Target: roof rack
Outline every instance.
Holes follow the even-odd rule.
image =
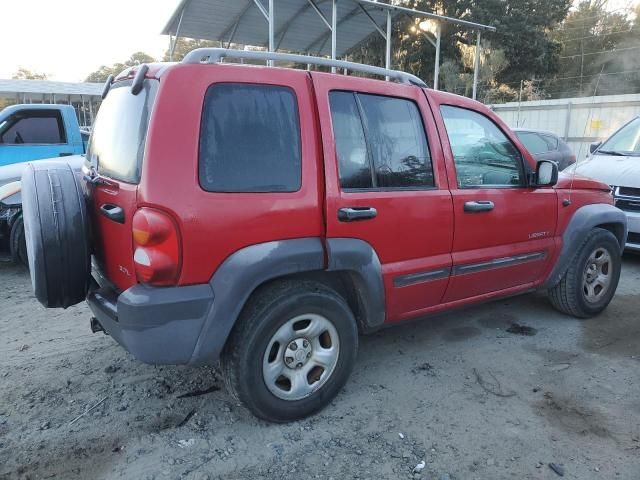
[[[316,65],[329,67],[342,68],[369,74],[383,76],[407,84],[422,87],[427,87],[426,83],[414,75],[405,72],[357,63],[312,56],[293,54],[262,51],[249,51],[220,48],[198,48],[188,53],[181,63],[196,64],[202,63],[207,64],[219,63],[223,58],[244,59],[271,61],[282,61]]]

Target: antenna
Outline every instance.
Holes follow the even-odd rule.
[[[591,121],[591,117],[592,111],[600,80],[607,62],[604,62],[602,66],[600,73],[599,73],[591,100],[587,117],[583,131],[582,138],[585,138],[588,123]],[[571,198],[575,176],[576,175],[577,165],[580,161],[583,144],[582,142],[579,148],[576,162],[576,166],[574,167],[571,179],[569,191],[568,198],[563,201],[563,206],[567,206],[571,205]]]

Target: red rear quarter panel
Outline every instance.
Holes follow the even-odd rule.
[[[194,65],[178,64],[168,69],[162,76],[147,140],[147,146],[138,193],[138,207],[150,206],[164,210],[173,216],[179,225],[182,249],[182,266],[179,285],[207,283],[218,267],[229,255],[246,246],[275,240],[308,237],[320,237],[325,233],[322,211],[323,182],[317,159],[321,157],[317,133],[316,117],[311,97],[311,86],[308,74],[302,71],[246,66],[222,65]],[[302,188],[292,193],[214,193],[204,191],[200,186],[198,175],[198,163],[200,128],[204,99],[207,88],[217,82],[256,83],[288,86],[295,91],[299,110],[302,153]]]

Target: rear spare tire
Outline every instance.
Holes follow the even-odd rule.
[[[33,289],[36,297],[47,308],[65,308],[83,301],[87,293],[90,275],[89,225],[85,200],[79,180],[76,174],[68,164],[44,162],[30,163],[23,172],[22,181],[23,215],[29,267]]]

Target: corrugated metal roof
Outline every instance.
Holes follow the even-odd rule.
[[[162,32],[166,35],[175,35],[184,9],[179,35],[184,37],[213,40],[229,41],[237,21],[233,42],[257,46],[268,46],[268,23],[253,0],[183,0]],[[331,32],[308,0],[278,0],[274,2],[275,36],[275,44],[278,49],[308,53],[315,55],[329,55],[331,51]],[[386,20],[386,10],[382,7],[360,4],[354,1],[338,1],[337,6],[337,55],[341,56],[377,30],[363,9],[371,16],[381,29],[385,30]],[[314,0],[316,5],[330,24],[332,15],[332,0]],[[391,10],[391,18],[404,14],[398,10]],[[268,2],[264,0],[261,4],[268,10]]]
[[[0,95],[15,94],[33,94],[56,95],[69,95],[100,96],[103,88],[103,84],[85,82],[79,83],[42,80],[17,80],[12,79],[8,80],[0,80]]]

